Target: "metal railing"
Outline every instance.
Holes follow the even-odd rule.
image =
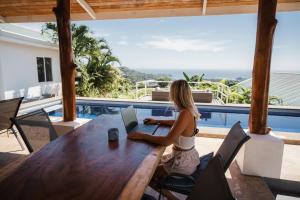
[[[192,89],[203,90],[208,90],[212,92],[213,94],[213,98],[218,100],[222,102],[223,103],[228,103],[229,98],[230,94],[230,87],[222,83],[218,82],[204,81],[200,81],[202,82],[188,82]],[[135,97],[137,100],[142,98],[146,96],[151,96],[151,92],[156,88],[165,89],[169,89],[170,85],[173,81],[163,81],[149,80],[145,80],[147,81],[142,81],[136,82],[135,87]]]

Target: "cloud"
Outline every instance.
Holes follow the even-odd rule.
[[[190,51],[204,51],[217,52],[224,51],[225,47],[225,45],[229,42],[227,41],[212,41],[205,39],[192,39],[180,37],[153,37],[153,39],[145,42],[141,45],[144,46],[159,49],[171,50],[179,52]]]
[[[274,49],[286,49],[290,47],[287,45],[274,45]]]
[[[110,34],[102,32],[93,32],[93,36],[99,38],[107,37],[111,35]]]
[[[119,45],[126,46],[129,44],[128,40],[128,36],[126,35],[121,35],[119,41],[117,41],[118,46]]]
[[[122,41],[118,41],[117,44],[125,46],[128,45],[128,41],[126,40],[120,40]]]

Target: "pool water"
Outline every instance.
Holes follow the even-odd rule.
[[[201,120],[198,121],[198,126],[213,127],[225,128],[229,128],[238,121],[241,121],[243,128],[247,128],[248,124],[248,118],[249,116],[248,111],[239,111],[231,109],[225,110],[218,110],[203,108],[198,108],[201,115]],[[298,114],[275,113],[269,114],[268,119],[269,126],[275,131],[291,132],[295,132],[300,133],[300,113]],[[78,118],[84,118],[93,119],[103,114],[108,114],[115,115],[120,114],[120,110],[130,105],[131,104],[116,104],[112,105],[94,104],[77,104],[77,114]],[[138,118],[141,119],[148,117],[167,117],[175,119],[178,114],[173,107],[163,106],[139,105],[134,105]],[[57,110],[51,111],[49,113],[50,116],[62,116],[62,109]]]

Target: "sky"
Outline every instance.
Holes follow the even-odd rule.
[[[95,37],[102,37],[106,39],[112,50],[113,54],[117,56],[120,60],[122,65],[134,69],[155,69],[159,70],[182,69],[190,69],[248,70],[252,70],[256,34],[257,14],[242,14],[240,15],[200,16],[194,17],[176,17],[144,19],[107,20],[87,21],[80,21],[75,23],[87,25],[92,31]],[[283,12],[277,14],[278,25],[275,32],[274,45],[272,57],[272,65],[271,69],[274,71],[300,71],[300,12]],[[21,24],[34,30],[40,30],[41,23]]]

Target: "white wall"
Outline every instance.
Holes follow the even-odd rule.
[[[0,40],[0,99],[7,99],[15,97],[24,96],[30,98],[39,96],[43,93],[48,92],[44,90],[53,90],[57,87],[60,81],[59,53],[58,49],[39,47],[3,41]],[[39,83],[38,80],[37,64],[36,57],[50,57],[52,60],[52,66],[53,82],[47,82]]]

